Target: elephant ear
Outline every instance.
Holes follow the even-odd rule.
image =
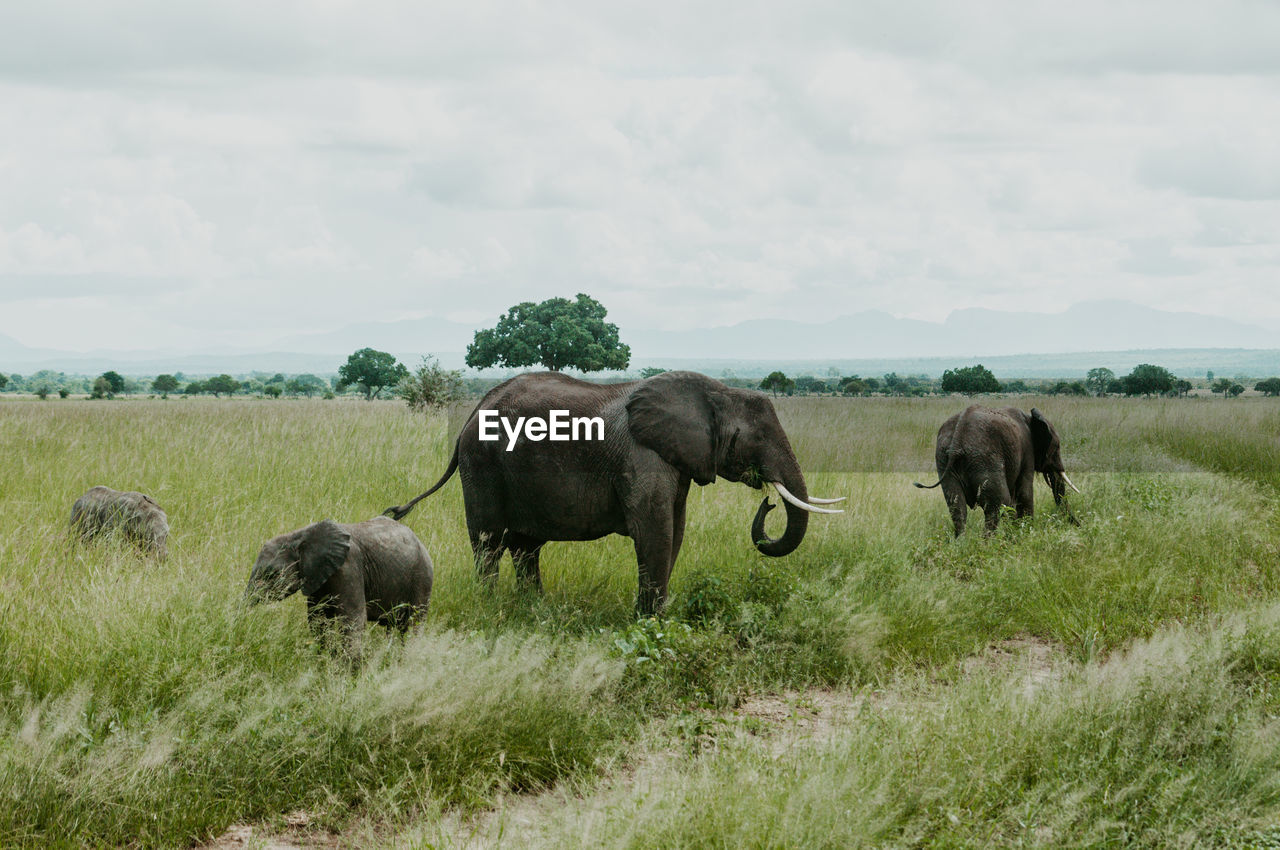
[[[306,528],[301,535],[299,551],[303,593],[308,596],[315,594],[345,561],[351,544],[351,535],[331,520],[327,519]]]
[[[685,372],[667,372],[645,380],[632,393],[626,404],[631,434],[638,442],[654,451],[666,461],[689,476],[699,485],[712,484],[717,474],[717,458],[720,439],[717,417],[720,395],[705,377]]]
[[[1052,428],[1049,422],[1037,408],[1032,408],[1029,423],[1033,445],[1036,471],[1041,472],[1045,471],[1054,436]]]

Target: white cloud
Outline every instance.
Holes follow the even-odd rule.
[[[1272,288],[1279,252],[1280,168],[1269,128],[1279,125],[1280,7],[1255,2],[1079,4],[893,2],[707,3],[646,7],[587,3],[197,3],[121,2],[110,6],[59,0],[0,11],[0,300],[0,332],[46,348],[86,340],[119,321],[135,346],[147,333],[195,346],[268,343],[276,336],[414,315],[495,317],[516,301],[586,291],[601,299],[621,326],[681,328],[771,316],[812,318],[870,309],[939,320],[955,308],[1060,309],[1072,301],[1108,297],[1213,311],[1196,293],[1231,291],[1231,310],[1280,317],[1280,294]]]

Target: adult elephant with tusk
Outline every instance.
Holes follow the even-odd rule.
[[[1054,427],[1036,407],[1028,413],[1016,407],[994,409],[973,405],[947,419],[938,430],[935,457],[939,480],[930,486],[915,482],[916,487],[930,489],[941,486],[952,518],[956,538],[964,531],[969,509],[979,504],[984,510],[986,535],[992,533],[998,525],[1001,505],[1015,506],[1018,518],[1034,512],[1034,480],[1039,473],[1050,487],[1056,503],[1065,510],[1070,521],[1078,524],[1065,499],[1066,486],[1080,492],[1066,475],[1061,456],[1060,438]]]
[[[596,539],[614,533],[633,538],[639,571],[638,613],[656,614],[665,604],[671,570],[681,548],[689,483],[707,485],[719,477],[760,489],[772,483],[787,503],[786,531],[775,540],[763,533],[763,516],[771,507],[766,496],[752,525],[752,539],[760,553],[779,557],[793,552],[805,537],[809,513],[840,513],[817,505],[838,502],[842,499],[808,499],[805,480],[771,402],[763,393],[730,387],[698,373],[677,371],[634,382],[598,385],[553,372],[524,374],[495,387],[478,404],[460,431],[448,469],[431,488],[404,505],[388,508],[385,514],[400,520],[422,499],[441,488],[457,470],[462,481],[466,520],[479,576],[492,583],[504,551],[510,549],[518,581],[540,588],[539,555],[545,542]]]

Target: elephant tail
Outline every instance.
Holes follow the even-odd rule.
[[[390,507],[384,511],[382,515],[390,517],[397,521],[402,520],[416,505],[420,501],[440,489],[453,475],[458,468],[459,458],[458,442],[455,442],[455,448],[448,467],[439,480],[429,489],[403,505]]]
[[[932,489],[937,488],[951,471],[957,459],[957,454],[949,454],[947,465],[939,474],[938,481],[931,485],[926,485],[919,482],[913,482],[915,487],[923,489]]]

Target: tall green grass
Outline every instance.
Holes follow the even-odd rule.
[[[1171,627],[1103,664],[1071,667],[1032,689],[1021,670],[982,669],[952,684],[939,684],[923,674],[901,676],[884,694],[863,693],[830,737],[779,749],[748,735],[723,735],[714,754],[670,760],[635,787],[624,785],[593,798],[573,801],[510,846],[642,848],[795,847],[1270,847],[1280,838],[1280,726],[1275,722],[1276,646],[1280,644],[1280,610],[1272,606],[1208,630]]]
[[[1006,637],[1034,635],[1090,671],[1130,658],[1136,640],[1169,647],[1195,633],[1226,646],[1213,624],[1232,611],[1256,611],[1277,597],[1276,407],[1267,399],[1228,402],[1032,399],[1061,431],[1068,471],[1085,492],[1072,498],[1081,526],[1067,524],[1041,485],[1037,516],[953,541],[942,497],[909,486],[932,475],[933,433],[963,400],[781,399],[778,409],[815,494],[849,496],[844,516],[814,518],[802,548],[784,560],[763,559],[752,548],[747,530],[760,493],[726,483],[691,491],[685,540],[666,621],[635,622],[636,566],[630,540],[548,544],[542,558],[545,593],[535,597],[516,588],[508,562],[495,592],[474,580],[458,481],[423,502],[407,520],[431,552],[438,569],[430,616],[423,632],[398,642],[375,630],[370,662],[354,677],[313,645],[300,600],[245,610],[239,596],[263,539],[323,518],[365,520],[423,490],[443,472],[452,449],[445,417],[422,418],[391,402],[176,400],[0,403],[0,844],[176,846],[216,834],[234,821],[267,819],[300,807],[335,829],[354,820],[434,824],[443,810],[485,807],[502,791],[536,789],[567,778],[587,788],[604,766],[628,758],[649,720],[691,710],[729,711],[745,694],[808,687],[899,688],[904,712],[924,725],[907,729],[872,722],[833,763],[883,749],[873,779],[891,785],[915,780],[888,767],[910,740],[914,759],[932,765],[919,794],[962,803],[972,829],[918,834],[980,839],[1010,835],[1010,811],[1076,793],[1080,774],[1046,772],[1034,781],[929,791],[932,782],[959,782],[972,753],[947,742],[947,721],[972,712],[972,726],[954,726],[965,741],[1066,734],[1072,722],[1134,735],[1161,701],[1238,714],[1221,732],[1223,753],[1267,732],[1259,713],[1276,681],[1274,665],[1260,664],[1243,685],[1230,674],[1206,696],[1191,682],[1218,661],[1194,659],[1160,668],[1170,691],[1149,705],[1134,676],[1112,696],[1145,707],[1129,714],[1087,701],[1086,672],[1036,698],[1036,719],[1008,713],[1011,685],[998,676],[942,694],[902,683],[952,681],[959,661]],[[98,483],[152,493],[171,517],[170,559],[147,561],[118,539],[73,546],[65,527],[73,499]],[[689,767],[682,781],[725,784],[703,807],[754,806],[753,778],[772,771],[745,750]],[[1238,783],[1215,786],[1221,800],[1239,798],[1259,813],[1276,812],[1262,774],[1241,761]],[[1123,834],[1088,823],[1105,811],[1089,804],[1069,826],[1043,834],[1088,843]],[[938,819],[894,811],[880,835],[905,843]],[[783,845],[818,841],[788,816],[753,822]],[[1003,742],[981,760],[982,770],[1004,777],[1030,756]],[[1159,828],[1129,808],[1112,819],[1152,844]],[[734,845],[743,836],[724,816],[704,838]],[[795,797],[818,823],[843,823],[816,798]],[[791,771],[828,782],[820,753]],[[1180,765],[1188,755],[1157,749],[1157,769]],[[662,818],[680,824],[681,800],[664,798]],[[929,721],[937,706],[951,704],[953,715]]]

